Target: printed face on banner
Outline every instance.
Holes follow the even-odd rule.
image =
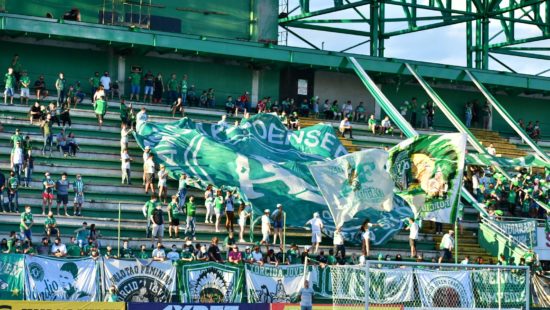
[[[196,263],[182,266],[182,276],[186,285],[183,286],[182,299],[184,302],[205,303],[216,303],[241,302],[242,274],[242,268],[236,266],[222,265],[211,263]]]

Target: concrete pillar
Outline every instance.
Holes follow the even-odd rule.
[[[119,90],[122,95],[125,94],[126,74],[126,66],[125,57],[123,56],[118,56],[118,65],[117,76],[116,78],[119,82]]]
[[[258,70],[253,70],[252,73],[252,79],[251,94],[250,99],[251,97],[251,107],[255,107],[259,99],[259,93],[260,75],[260,71]]]

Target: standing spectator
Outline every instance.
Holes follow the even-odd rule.
[[[111,83],[111,78],[108,71],[105,71],[103,76],[100,78],[100,82],[103,87],[105,93],[105,97],[108,98],[109,93],[111,92],[112,82]]]
[[[52,202],[54,197],[53,192],[55,188],[55,182],[52,180],[49,172],[45,172],[45,179],[42,180],[43,189],[42,196],[42,215],[45,215],[45,210],[46,204],[48,207],[48,213],[51,212]]]
[[[298,291],[300,298],[300,309],[303,310],[312,310],[313,308],[312,304],[314,293],[313,289],[309,287],[309,282],[308,280],[304,280],[304,284],[303,288],[301,288],[299,292]]]
[[[26,187],[30,187],[30,184],[32,180],[32,174],[34,167],[34,157],[33,157],[31,149],[29,149],[25,158],[24,163],[24,173],[23,186]]]
[[[132,157],[129,156],[127,148],[124,148],[121,155],[121,159],[122,165],[121,163],[122,177],[121,184],[124,184],[126,181],[126,184],[131,185],[131,161],[133,161]]]
[[[129,112],[129,110],[125,103],[125,100],[123,99],[120,101],[119,112],[121,122],[121,126],[124,125],[128,126]]]
[[[412,258],[416,257],[417,253],[416,246],[418,238],[419,231],[419,227],[418,225],[412,217],[409,217],[408,220],[409,225],[406,228],[406,230],[409,230],[409,239],[411,258]]]
[[[346,116],[340,123],[339,128],[340,134],[341,132],[342,137],[345,137],[346,132],[348,132],[350,136],[348,137],[351,139],[353,139],[352,132],[352,127],[348,117]]]
[[[148,239],[150,235],[150,231],[151,223],[152,223],[151,219],[153,212],[160,203],[157,202],[157,196],[153,194],[150,200],[145,203],[142,209],[143,214],[147,221],[146,230],[146,236]]]
[[[239,242],[245,242],[244,237],[244,232],[246,224],[247,218],[250,217],[251,213],[246,206],[244,202],[241,202],[238,212],[239,219],[238,223],[240,227],[239,238]]]
[[[63,203],[64,211],[65,216],[69,216],[67,210],[69,185],[70,186],[68,179],[67,181],[67,174],[63,173],[60,179],[56,182],[55,187],[57,195],[57,202],[56,206],[57,212],[57,216],[61,215],[59,214],[60,203]]]
[[[279,237],[280,247],[283,247],[283,230],[285,223],[285,219],[286,215],[284,211],[283,212],[283,208],[282,204],[277,204],[277,209],[272,213],[271,218],[273,221],[273,244],[277,244],[277,236]]]
[[[44,77],[42,74],[34,83],[34,88],[36,95],[36,99],[39,100],[40,100],[47,97],[48,95],[48,91],[47,91],[45,82]]]
[[[491,117],[491,109],[488,102],[484,105],[482,111],[483,129],[489,130]]]
[[[111,90],[111,99],[118,98],[119,102],[122,98],[120,90],[119,82],[120,81],[116,80],[112,83]]]
[[[209,261],[217,262],[219,263],[223,263],[223,259],[222,259],[220,250],[218,246],[219,239],[217,237],[213,237],[210,245],[208,249],[208,253]]]
[[[154,182],[155,168],[155,164],[153,158],[153,154],[149,153],[148,156],[147,160],[145,162],[145,170],[146,174],[145,183],[145,193],[148,194],[149,187],[151,190],[153,195],[154,194],[155,194]]]
[[[432,101],[428,101],[426,106],[427,122],[428,128],[431,130],[433,130],[433,121],[435,114],[435,109],[434,102]]]
[[[25,105],[28,105],[28,101],[30,94],[29,88],[31,82],[26,70],[24,70],[21,77],[19,81],[20,83],[21,89],[20,91],[21,103],[25,102]]]
[[[177,194],[178,198],[178,207],[181,211],[182,210],[186,200],[186,198],[188,187],[188,179],[186,174],[182,173],[178,181],[178,190]]]
[[[93,76],[89,79],[89,82],[91,86],[91,90],[90,94],[92,95],[92,103],[94,103],[95,99],[93,95],[94,95],[99,88],[100,86],[100,77],[99,72],[95,72]]]
[[[362,253],[366,260],[370,255],[370,243],[371,235],[370,228],[376,226],[381,226],[378,224],[372,224],[369,219],[366,219],[363,223],[361,227],[362,235]]]
[[[271,228],[272,228],[271,224],[270,215],[270,210],[268,209],[264,209],[264,214],[261,218],[261,225],[262,237],[261,244],[263,244],[268,245],[270,241]]]
[[[41,112],[40,108],[40,104],[37,100],[32,107],[31,107],[29,112],[30,116],[30,123],[31,125],[35,123],[33,122],[39,122],[40,120]]]
[[[13,104],[13,98],[14,96],[16,79],[14,75],[13,68],[10,67],[4,77],[5,88],[4,95],[4,104],[7,104],[7,98],[9,95],[10,99],[10,104],[14,105]]]
[[[209,184],[206,189],[204,193],[205,202],[206,214],[205,219],[205,223],[212,223],[212,219],[214,212],[214,202],[215,198],[214,197],[214,189],[212,184]]]
[[[167,84],[167,102],[170,104],[177,100],[179,83],[178,81],[175,73],[172,73],[170,79]]]
[[[121,126],[121,138],[120,143],[121,151],[128,148],[129,139],[128,136],[133,132],[132,128],[128,128],[127,124],[126,123],[122,123]]]
[[[186,235],[190,234],[193,240],[196,240],[195,233],[196,221],[195,223],[196,210],[196,206],[194,202],[194,196],[190,196],[189,199],[188,203],[186,205],[186,212],[187,216],[186,221],[185,235]]]
[[[99,128],[99,130],[101,130],[103,122],[104,115],[106,114],[107,108],[107,103],[105,100],[105,96],[102,96],[94,102],[95,106],[94,111],[98,120]]]
[[[139,68],[135,68],[130,75],[128,79],[131,83],[131,91],[129,101],[130,99],[130,101],[134,99],[139,102],[140,85],[141,81],[141,76]]]
[[[70,98],[67,98],[67,102],[64,102],[60,104],[61,106],[60,119],[62,123],[62,124],[64,128],[67,123],[70,129],[72,125],[72,123],[70,115]]]
[[[60,109],[58,110],[56,102],[51,102],[48,106],[48,112],[51,116],[51,123],[57,123],[58,126],[61,126],[60,121],[59,115],[60,113]]]
[[[76,216],[82,216],[82,208],[84,200],[84,184],[82,180],[81,174],[77,174],[76,179],[73,183],[74,199],[74,204],[73,215]]]
[[[47,234],[48,239],[53,235],[58,237],[59,239],[60,235],[60,232],[57,226],[57,223],[55,218],[53,212],[49,212],[44,222],[46,234]]]
[[[89,230],[87,226],[87,222],[83,222],[81,227],[75,230],[74,233],[76,235],[76,239],[79,246],[79,247],[83,248],[89,236]]]
[[[410,106],[411,110],[411,114],[410,123],[413,128],[416,128],[417,124],[417,114],[419,106],[418,105],[417,100],[414,96],[411,100],[411,104]]]
[[[471,126],[473,115],[473,107],[471,102],[467,102],[465,108],[465,124],[467,128],[470,128]]]
[[[161,164],[158,173],[158,182],[159,196],[159,200],[163,202],[164,203],[166,203],[167,193],[167,183],[168,173],[166,170],[165,165]]]
[[[17,144],[17,142],[23,142],[23,137],[20,132],[20,130],[18,127],[15,131],[14,136],[13,134],[10,138],[10,145],[12,145],[14,149],[15,148]]]
[[[152,229],[152,242],[153,244],[156,237],[158,241],[160,244],[162,241],[163,236],[164,232],[164,217],[161,203],[157,203],[156,206],[151,215]]]
[[[322,239],[321,232],[324,226],[322,221],[319,216],[319,213],[315,212],[313,215],[313,218],[306,222],[306,225],[311,225],[312,237],[312,241],[313,253],[316,254],[318,250],[319,244],[321,243]]]
[[[142,156],[143,160],[143,170],[142,181],[143,181],[142,185],[145,186],[147,173],[146,163],[149,157],[151,149],[150,150],[150,146],[145,146],[145,148]]]
[[[184,74],[182,79],[181,82],[181,91],[180,95],[182,99],[183,103],[183,105],[186,105],[187,101],[188,83],[188,78],[187,74]]]
[[[335,252],[338,257],[339,252],[342,258],[344,258],[346,253],[346,251],[344,243],[344,238],[341,232],[341,226],[337,226],[333,236],[334,254]]]
[[[65,244],[62,243],[60,237],[56,238],[54,244],[52,245],[51,252],[52,255],[58,258],[61,258],[67,256],[67,249],[65,245]]]
[[[53,135],[51,129],[51,115],[47,113],[46,119],[42,121],[41,125],[43,136],[43,141],[42,156],[45,156],[46,152],[47,147],[49,151],[49,156],[50,158],[52,153]]]
[[[161,73],[158,73],[154,81],[154,85],[153,100],[154,103],[161,103],[163,96],[164,86],[163,79]]]
[[[61,72],[60,71],[58,78],[55,83],[55,87],[57,92],[57,105],[61,105],[65,100],[65,84],[66,82],[64,78],[64,74]]]
[[[21,176],[23,172],[24,156],[24,151],[22,147],[22,144],[20,140],[17,140],[17,141],[14,148],[11,153],[11,167],[12,169],[16,174],[17,179],[20,184],[21,182]]]
[[[144,82],[144,101],[142,102],[146,102],[148,97],[149,97],[149,103],[152,103],[154,84],[154,76],[150,70],[148,70],[146,74],[145,74],[143,78]]]
[[[4,214],[6,211],[6,209],[4,209],[4,190],[6,186],[6,179],[4,174],[0,171],[0,211],[1,209]],[[8,210],[9,212],[9,209]]]
[[[31,212],[31,207],[27,205],[26,207],[25,205],[25,210],[22,214],[21,212],[20,231],[22,239],[27,240],[28,240],[31,245],[32,243],[32,234],[31,229],[34,224],[34,221],[33,216]]]
[[[173,194],[172,199],[172,200],[168,205],[169,228],[169,237],[173,238],[172,231],[174,231],[174,236],[176,239],[179,238],[180,213],[180,209],[177,202],[178,196]]]
[[[452,258],[452,252],[454,245],[454,232],[453,230],[449,230],[449,232],[443,236],[443,237],[440,244],[440,248],[441,252],[438,262],[440,264],[445,260],[450,261]]]
[[[13,213],[17,213],[19,208],[18,207],[18,191],[19,183],[18,179],[13,171],[10,172],[10,177],[7,181],[8,204],[8,210]]]
[[[230,191],[226,191],[225,204],[226,223],[225,226],[227,231],[230,232],[228,231],[234,232],[234,202],[233,193]]]
[[[215,231],[219,233],[219,226],[220,220],[224,206],[224,202],[223,193],[221,189],[217,190],[216,197],[214,201],[214,209],[216,218],[215,223]]]

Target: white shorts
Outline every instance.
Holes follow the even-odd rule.
[[[262,241],[269,242],[270,236],[269,231],[262,231]]]
[[[84,195],[80,195],[76,194],[74,198],[74,203],[77,204],[81,204],[82,206],[84,199]]]
[[[166,181],[159,181],[158,184],[158,188],[167,187],[167,185]]]
[[[154,237],[158,237],[162,238],[164,234],[164,225],[159,225],[153,224],[152,231],[152,236]]]
[[[223,210],[215,208],[214,212],[215,210],[215,215],[217,216],[221,216],[222,214],[222,212]]]
[[[27,97],[27,99],[30,95],[29,88],[21,88],[20,96],[23,97]]]
[[[320,243],[322,241],[322,237],[321,232],[312,232],[312,243]]]

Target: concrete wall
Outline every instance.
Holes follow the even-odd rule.
[[[327,99],[331,102],[337,99],[340,105],[350,99],[355,108],[361,101],[364,102],[365,107],[368,114],[375,113],[376,117],[379,117],[380,110],[374,99],[359,79],[355,74],[324,71],[316,71],[315,73],[314,94],[319,97],[321,104]]]

